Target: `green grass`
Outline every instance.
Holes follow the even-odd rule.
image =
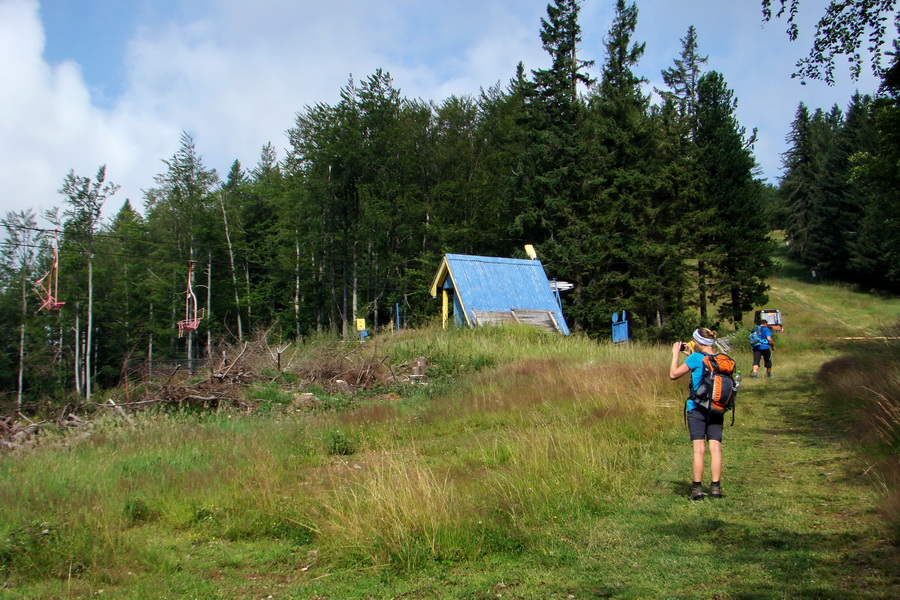
[[[775,355],[776,380],[744,380],[734,426],[725,429],[724,501],[687,502],[691,455],[681,411],[686,383],[667,381],[668,348],[637,344],[616,347],[577,336],[550,336],[527,329],[432,330],[386,335],[349,350],[355,365],[402,364],[422,355],[429,359],[427,385],[410,383],[400,390],[372,390],[355,398],[313,388],[324,399],[317,411],[290,410],[298,375],[254,387],[249,396],[260,409],[250,416],[221,410],[204,414],[136,414],[134,430],[113,417],[92,423],[90,436],[79,441],[50,438],[34,452],[0,456],[0,598],[514,598],[894,598],[900,596],[898,514],[891,512],[897,476],[893,425],[867,422],[845,406],[848,396],[863,405],[859,381],[873,349],[849,357],[837,338],[871,334],[898,314],[897,301],[783,278],[774,282],[772,306],[782,309],[788,324]],[[898,388],[897,348],[874,350],[894,357],[885,382],[873,387],[875,399],[890,398]],[[750,354],[738,346],[733,354],[748,375]],[[884,436],[859,435],[879,426]],[[318,359],[337,360],[333,348]]]

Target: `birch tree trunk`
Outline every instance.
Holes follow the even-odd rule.
[[[373,329],[376,327],[379,320],[379,300],[380,292],[378,274],[379,262],[377,252],[374,256],[374,269],[370,269],[370,276],[375,279],[370,280],[370,286],[373,290],[372,298],[373,300],[373,320],[374,318]],[[370,245],[370,253],[371,251],[371,243]]]
[[[322,298],[322,288],[324,277],[324,258],[316,263],[315,256],[313,256],[313,262],[314,268],[317,267],[317,275],[318,279],[316,308],[317,332],[321,334],[324,324],[324,308]]]
[[[149,323],[151,324],[149,332],[148,341],[148,354],[147,358],[150,379],[153,375],[153,330],[152,326],[153,320],[153,305],[151,301],[149,308]]]
[[[352,308],[350,324],[351,325],[350,330],[353,331],[356,325],[358,316],[358,296],[359,292],[358,287],[358,243],[355,242],[353,248],[352,295]]]
[[[341,316],[342,324],[341,331],[343,339],[347,339],[349,334],[348,323],[348,318],[350,306],[350,276],[347,264],[345,262],[341,264],[342,282],[342,289]]]
[[[187,332],[186,349],[187,367],[190,373],[193,373],[193,366],[192,362],[193,356],[193,346],[194,330],[188,328]],[[189,271],[188,289],[193,290],[194,274],[192,267]],[[193,246],[191,246],[189,252],[190,260],[193,261],[194,255],[193,250]],[[186,314],[184,319],[188,319],[192,318],[192,314]]]
[[[207,319],[211,319],[211,294],[212,278],[211,274],[212,268],[212,263],[211,250],[208,254],[207,283],[207,292],[206,315]],[[211,355],[211,328],[207,326],[206,355],[208,359]]]
[[[230,231],[225,206],[224,197],[220,194],[220,204],[222,212],[227,246],[229,254],[231,273],[233,283],[236,311],[237,309],[237,326],[238,340],[243,341],[241,305],[237,280],[233,248],[230,236]]]
[[[74,362],[75,364],[74,373],[76,392],[79,396],[82,394],[81,377],[81,370],[82,368],[80,354],[81,347],[80,332],[80,321],[79,317],[80,311],[80,307],[76,304],[74,331]]]
[[[250,292],[251,288],[249,273],[249,267],[245,262],[244,269],[245,279],[246,283],[247,313],[247,327],[250,331],[252,318],[251,296]]]
[[[708,305],[705,263],[703,260],[698,260],[699,299],[700,323],[704,326],[708,324]]]
[[[92,344],[93,301],[93,289],[92,264],[93,254],[89,251],[88,266],[88,318],[86,334],[85,361],[85,397],[88,403],[91,399],[91,366]]]
[[[295,327],[295,334],[299,339],[300,333],[300,292],[301,288],[300,283],[300,266],[301,260],[299,240],[295,237],[295,284],[294,305]],[[295,236],[299,234],[295,230]]]
[[[22,275],[22,283],[21,287],[22,297],[21,299],[22,305],[20,328],[19,355],[18,383],[17,392],[17,407],[20,412],[22,405],[24,370],[25,340],[25,329],[27,312],[26,285],[25,272],[23,268]]]

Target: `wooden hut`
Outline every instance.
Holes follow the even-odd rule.
[[[517,259],[451,254],[446,254],[442,260],[430,289],[433,298],[441,294],[443,325],[447,327],[451,314],[455,323],[460,326],[476,326],[514,322],[530,324],[543,329],[568,335],[569,330],[564,319],[559,298],[547,276],[540,261],[536,259]]]

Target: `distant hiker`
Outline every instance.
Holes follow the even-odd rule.
[[[772,371],[772,351],[774,348],[774,342],[772,336],[772,331],[768,326],[768,321],[764,319],[760,319],[750,337],[751,348],[753,352],[753,359],[752,378],[758,378],[758,372],[761,359],[763,359],[767,378],[774,378]]]
[[[724,418],[724,414],[715,414],[689,398],[685,406],[687,424],[693,449],[692,473],[693,477],[689,496],[691,500],[702,500],[704,496],[702,489],[702,478],[705,467],[706,441],[709,445],[711,477],[710,496],[714,498],[722,498],[721,480],[722,462],[721,446]],[[714,348],[716,332],[706,328],[698,328],[692,335],[692,341],[687,344],[676,342],[672,348],[672,357],[669,376],[673,381],[691,372],[690,396],[692,397],[700,384],[703,374],[704,356],[715,353]],[[682,364],[678,364],[679,356],[683,352],[688,355]]]

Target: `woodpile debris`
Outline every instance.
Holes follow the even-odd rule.
[[[95,414],[115,414],[130,425],[134,425],[132,415],[152,407],[167,409],[236,409],[243,412],[252,412],[263,402],[246,393],[252,384],[282,380],[286,384],[282,390],[294,398],[284,408],[298,412],[325,409],[329,405],[311,392],[309,388],[318,388],[327,395],[352,397],[357,391],[383,387],[386,397],[399,397],[388,388],[406,384],[425,384],[428,359],[420,357],[399,365],[390,365],[388,356],[379,356],[361,346],[348,352],[346,348],[319,348],[305,355],[295,354],[286,364],[283,358],[286,347],[273,349],[267,344],[257,342],[251,345],[245,342],[233,360],[228,360],[228,351],[223,351],[217,365],[209,363],[204,373],[195,370],[195,365],[183,368],[177,364],[163,377],[147,375],[154,371],[138,364],[124,384],[100,404],[66,405],[62,412],[66,416],[34,423],[20,412],[0,418],[0,449],[19,450],[35,445],[42,429],[50,427],[63,431],[81,427],[84,436],[90,436],[90,429],[85,426]]]
[[[85,425],[85,420],[71,413],[61,418],[49,421],[34,422],[18,412],[15,417],[9,416],[0,417],[0,449],[11,450],[24,450],[35,446],[38,441],[38,434],[42,429],[53,428],[62,431],[81,428]]]

